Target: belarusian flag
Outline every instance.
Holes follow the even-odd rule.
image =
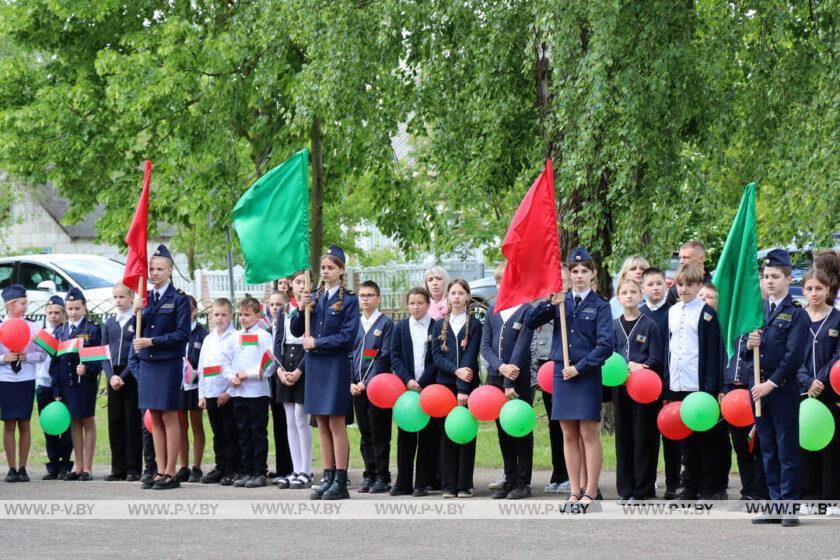
[[[203,373],[205,378],[218,376],[221,372],[221,365],[215,365],[213,366],[208,366],[204,368]]]
[[[246,263],[245,282],[258,283],[272,281],[309,267],[309,248],[308,151],[304,148],[286,161],[260,177],[239,199],[232,213],[233,225],[237,232]]]
[[[42,329],[38,332],[33,340],[35,343],[51,356],[55,356],[56,353],[59,346],[59,341],[45,330]]]
[[[241,346],[244,347],[251,346],[255,346],[259,344],[259,338],[257,334],[241,334]]]
[[[184,375],[186,382],[186,384],[191,385],[195,379],[195,372],[192,366],[190,361],[184,356]]]
[[[83,347],[78,350],[79,354],[80,362],[84,363],[87,362],[110,360],[110,353],[109,346],[105,345],[100,346],[90,347]]]
[[[370,349],[366,348],[363,350],[363,354],[362,356],[363,360],[367,361],[371,361],[375,358],[377,354],[377,350],[375,349]]]
[[[61,356],[65,354],[72,353],[79,353],[80,348],[84,345],[82,339],[76,338],[71,339],[60,342],[57,348],[56,356]]]
[[[261,360],[258,377],[261,381],[264,377],[273,360],[271,353],[267,350],[263,355]]]

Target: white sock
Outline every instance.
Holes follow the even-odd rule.
[[[309,422],[309,416],[304,411],[304,405],[295,403],[293,414],[287,414],[287,418],[292,415],[297,432],[296,437],[298,444],[300,461],[299,465],[298,472],[308,474],[312,472],[312,431]]]
[[[303,472],[300,470],[301,464],[300,445],[296,423],[295,412],[295,403],[283,403],[286,418],[288,443],[294,472],[298,473]]]

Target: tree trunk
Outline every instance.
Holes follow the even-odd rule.
[[[319,262],[323,246],[323,223],[322,218],[323,214],[324,192],[323,182],[324,174],[322,156],[321,127],[319,118],[316,114],[313,118],[310,132],[311,148],[312,176],[310,204],[310,226],[311,230],[310,243],[310,267],[313,274],[313,280],[317,283],[319,272]]]

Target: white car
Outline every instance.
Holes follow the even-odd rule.
[[[67,291],[72,287],[80,288],[85,294],[90,312],[109,312],[112,308],[112,286],[123,278],[124,265],[115,260],[96,255],[80,254],[37,254],[6,257],[0,257],[0,289],[13,284],[20,284],[27,290],[28,306],[28,314],[44,314],[45,304],[52,295],[65,296]]]

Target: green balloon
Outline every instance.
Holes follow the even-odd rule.
[[[693,431],[700,432],[706,431],[712,428],[719,419],[720,411],[717,400],[711,394],[701,391],[697,391],[688,395],[682,402],[680,408],[680,416],[684,424]]]
[[[516,398],[505,403],[500,412],[499,421],[502,428],[506,433],[513,437],[521,437],[527,435],[533,430],[536,420],[536,415],[533,406],[524,401]]]
[[[444,425],[447,436],[454,442],[460,444],[465,444],[471,441],[477,436],[478,428],[478,422],[465,406],[455,406],[447,416]]]
[[[604,386],[612,387],[616,387],[625,383],[629,375],[629,369],[626,361],[619,353],[613,353],[607,360],[602,368],[602,382]]]
[[[420,406],[420,394],[414,391],[405,391],[396,401],[393,408],[393,417],[398,426],[403,430],[409,432],[417,432],[423,429],[430,422],[430,416],[423,412]]]
[[[833,438],[835,430],[835,421],[828,407],[823,403],[815,398],[806,398],[800,403],[799,418],[799,439],[801,447],[809,451],[819,451],[826,447]]]
[[[59,435],[64,433],[70,426],[70,414],[69,410],[65,404],[59,401],[54,401],[46,406],[39,414],[40,423],[43,430],[46,434],[53,435]]]

